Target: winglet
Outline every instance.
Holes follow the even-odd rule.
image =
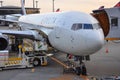
[[[100,6],[99,9],[100,10],[104,9],[104,6]]]
[[[56,11],[56,12],[60,12],[60,8],[59,7]]]
[[[25,4],[25,0],[21,0],[21,5],[22,11],[22,15],[26,15],[26,11],[24,6]]]
[[[120,7],[120,2],[119,2],[113,7]]]

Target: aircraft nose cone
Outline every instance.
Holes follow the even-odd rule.
[[[97,34],[100,36],[96,36],[95,40],[94,38],[94,44],[95,42],[94,46],[96,46],[96,50],[97,50],[101,49],[104,44],[104,36],[101,32]]]
[[[98,38],[94,40],[96,47],[97,45],[100,49],[104,44],[104,38],[103,38],[99,36]]]
[[[103,47],[104,43],[104,36],[102,32],[101,31],[97,31],[97,32],[93,34],[93,35],[88,38],[87,39],[85,43],[87,44],[86,47],[87,47],[87,51],[90,52],[87,54],[92,54],[98,51]]]

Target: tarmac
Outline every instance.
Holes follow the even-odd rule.
[[[120,75],[120,41],[108,41],[110,42],[105,42],[105,44],[103,48],[101,50],[94,54],[90,56],[91,58],[91,60],[87,62],[86,61],[86,65],[88,72],[88,74],[93,75],[101,76],[110,75],[108,76],[115,75]]]

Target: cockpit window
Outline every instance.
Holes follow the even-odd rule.
[[[78,23],[76,23],[72,25],[71,29],[75,31],[77,30],[84,29],[97,29],[101,28],[99,24],[100,23],[89,24],[83,23],[85,24]]]
[[[93,28],[92,24],[84,24],[84,29],[93,29]]]
[[[82,24],[73,24],[72,28],[70,29],[74,30],[77,30],[82,29]]]
[[[94,25],[93,23],[93,27],[96,29],[97,29],[101,28],[99,23],[95,23]]]

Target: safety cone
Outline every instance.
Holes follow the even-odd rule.
[[[109,53],[109,51],[107,47],[105,52],[108,53]]]
[[[35,70],[36,69],[32,68],[31,72],[35,72]]]

